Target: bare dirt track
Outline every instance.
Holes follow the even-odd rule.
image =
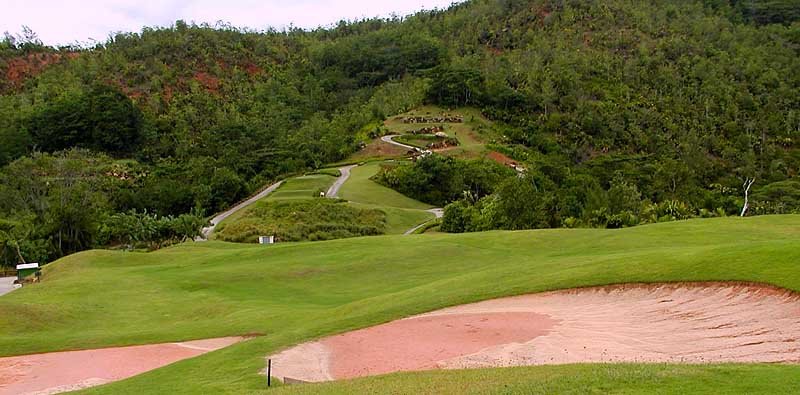
[[[0,395],[43,394],[52,394],[82,389],[123,379],[179,361],[229,346],[245,339],[241,337],[231,337],[195,341],[77,351],[60,352],[0,358]]]
[[[273,375],[309,381],[322,381],[367,376],[399,371],[541,365],[549,364],[612,362],[649,362],[694,363],[739,362],[800,363],[800,296],[786,290],[754,284],[690,283],[689,284],[625,285],[558,291],[492,300],[449,308],[303,344],[273,356]]]

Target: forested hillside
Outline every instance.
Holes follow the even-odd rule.
[[[456,202],[460,223],[452,231],[573,225],[606,226],[610,220],[635,223],[648,203],[662,211],[652,215],[698,215],[702,210],[731,214],[741,207],[743,181],[756,178],[754,213],[796,211],[800,202],[800,55],[800,3],[796,0],[613,0],[600,2],[572,0],[474,0],[440,11],[426,11],[402,19],[343,22],[330,29],[253,32],[226,26],[197,26],[178,21],[171,27],[117,35],[91,48],[51,48],[41,45],[32,33],[0,41],[0,234],[3,264],[13,264],[23,257],[45,261],[86,248],[131,240],[119,215],[168,217],[191,213],[196,217],[220,211],[275,179],[344,159],[386,118],[425,103],[480,108],[505,137],[492,147],[526,164],[528,175],[500,180],[487,196],[470,196]],[[137,230],[140,239],[159,233],[176,240],[187,234],[154,229]]]

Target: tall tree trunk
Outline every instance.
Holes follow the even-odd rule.
[[[747,178],[743,185],[744,191],[744,198],[745,198],[743,207],[740,216],[743,217],[745,216],[749,207],[749,192],[751,188],[755,181],[755,178],[751,179]]]
[[[14,244],[16,252],[18,256],[20,261],[22,264],[26,264],[27,263],[24,258],[22,254],[21,255],[21,251],[18,240]]]

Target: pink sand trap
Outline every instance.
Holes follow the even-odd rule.
[[[120,380],[185,359],[197,356],[229,346],[245,339],[241,337],[222,338],[184,342],[78,351],[60,352],[0,358],[0,395],[13,394],[52,394],[76,390]]]
[[[348,378],[382,374],[399,371],[423,370],[436,368],[439,361],[477,352],[488,347],[511,343],[528,341],[546,333],[552,327],[554,322],[546,316],[533,313],[490,313],[486,314],[464,314],[445,316],[428,316],[402,320],[388,324],[335,336],[321,341],[330,353],[330,371],[334,378]],[[351,358],[353,354],[359,358]]]
[[[273,356],[273,375],[308,381],[323,381],[381,374],[398,371],[540,365],[547,364],[614,362],[660,362],[683,363],[744,362],[800,363],[800,297],[788,291],[760,285],[705,283],[656,285],[626,285],[559,291],[492,300],[445,309],[300,345]]]

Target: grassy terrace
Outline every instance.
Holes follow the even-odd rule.
[[[310,199],[318,196],[320,191],[326,191],[335,181],[337,177],[327,174],[311,174],[287,180],[280,188],[266,198],[266,200],[306,199]]]
[[[253,207],[258,206],[260,202],[270,201],[296,199],[312,199],[319,190],[327,190],[335,181],[337,177],[330,174],[311,174],[286,180],[277,190],[255,204],[232,215],[219,224],[217,231],[221,231],[226,226],[242,218],[247,216],[248,211]]]
[[[380,162],[371,162],[352,169],[350,179],[345,183],[340,191],[340,197],[351,201],[352,205],[362,208],[377,208],[387,213],[387,234],[402,234],[415,226],[434,218],[434,215],[425,211],[434,207],[408,197],[398,192],[374,182],[370,178],[378,172],[380,167]]]
[[[386,216],[385,234],[402,234],[415,226],[434,218],[434,215],[426,211],[431,206],[407,197],[389,188],[384,187],[368,179],[379,170],[380,162],[371,162],[353,169],[350,177],[340,190],[340,197],[349,201],[348,206],[358,209],[371,210],[381,210]],[[298,217],[298,224],[291,224],[291,218],[283,218],[286,222],[265,216],[266,213],[279,211],[270,203],[293,201],[310,201],[318,196],[318,192],[327,190],[337,178],[332,175],[326,174],[313,174],[289,179],[276,191],[253,205],[231,216],[219,225],[214,237],[220,240],[237,241],[256,240],[254,233],[263,234],[272,234],[271,226],[291,227],[303,223]],[[326,213],[322,207],[310,214],[305,220],[310,223],[340,220],[348,224],[359,222],[349,218],[344,218],[343,207],[330,207],[340,209]],[[374,217],[370,213],[362,211],[362,217]],[[326,219],[325,213],[334,218]],[[251,229],[261,229],[257,232]]]
[[[264,377],[259,375],[266,354],[302,341],[367,326],[452,305],[517,294],[610,283],[722,280],[761,281],[800,292],[800,216],[772,216],[768,217],[711,219],[657,224],[619,230],[568,229],[455,235],[385,236],[265,247],[215,242],[187,244],[152,253],[92,251],[69,256],[45,268],[43,283],[0,297],[0,356],[50,351],[174,341],[251,333],[264,334],[257,339],[87,392],[96,393],[249,393],[264,391]],[[800,367],[776,365],[731,365],[692,367],[634,364],[607,366],[586,365],[394,375],[347,382],[280,389],[274,392],[345,393],[361,391],[441,393],[456,392],[551,393],[557,391],[578,393],[637,392],[684,393],[693,391],[790,393],[800,376]]]
[[[408,112],[391,118],[384,123],[391,134],[397,134],[404,135],[408,132],[426,127],[440,125],[445,126],[445,133],[459,140],[460,145],[440,152],[445,155],[467,158],[475,158],[483,156],[487,153],[485,145],[487,141],[497,137],[490,127],[491,122],[482,115],[478,109],[470,108],[461,108],[450,111],[436,106],[424,106]],[[406,124],[402,122],[402,118],[416,116],[425,117],[436,116],[444,114],[462,116],[464,123],[422,123]],[[405,142],[415,146],[424,147],[430,142],[409,135],[398,139],[397,141]]]

